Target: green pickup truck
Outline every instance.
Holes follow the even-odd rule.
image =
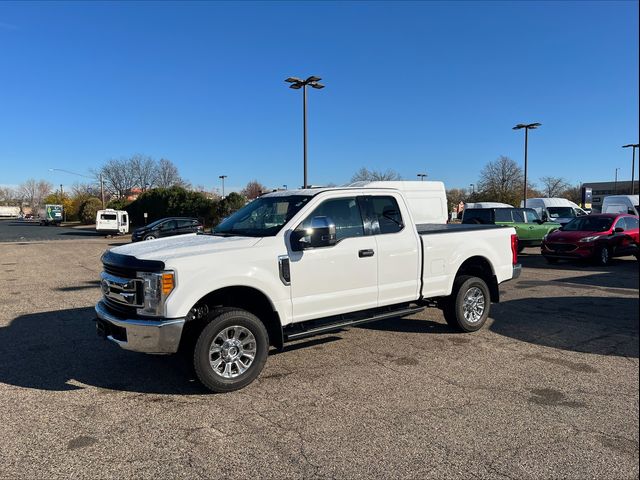
[[[462,224],[490,224],[511,226],[515,228],[518,238],[518,252],[521,252],[524,248],[540,246],[545,235],[561,227],[560,223],[550,222],[543,222],[538,215],[536,211],[530,208],[475,208],[464,210]]]

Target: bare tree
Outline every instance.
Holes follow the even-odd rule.
[[[464,189],[453,188],[446,191],[446,195],[450,208],[458,206],[462,202],[468,201],[469,195],[468,191]]]
[[[170,160],[162,158],[158,163],[157,168],[157,173],[156,186],[163,188],[168,188],[172,186],[185,186],[187,185],[180,176],[177,168]]]
[[[30,179],[19,186],[19,195],[23,201],[28,202],[32,208],[36,208],[42,205],[43,199],[53,191],[53,186],[51,183],[44,180],[37,181],[34,179]]]
[[[582,189],[580,185],[574,186],[569,186],[562,191],[562,196],[567,199],[577,204],[582,205]]]
[[[569,188],[569,184],[561,177],[545,176],[540,179],[543,188],[542,189],[544,193],[547,198],[556,197],[560,197],[567,188]]]
[[[249,200],[253,200],[261,195],[266,191],[266,187],[260,183],[256,180],[251,180],[253,181],[248,182],[244,189],[240,193]]]
[[[506,203],[517,206],[522,198],[522,192],[524,184],[524,177],[522,169],[515,161],[505,156],[501,156],[493,162],[490,162],[482,169],[478,183],[478,188],[480,191],[478,197],[483,200]]]
[[[351,182],[366,181],[390,181],[401,180],[401,177],[399,173],[392,169],[388,169],[384,172],[375,170],[369,170],[365,167],[361,167],[351,178]]]
[[[120,198],[126,198],[137,183],[136,173],[132,167],[132,163],[127,159],[121,158],[119,159],[110,159],[100,170],[104,181],[105,187],[110,193]]]
[[[75,197],[100,197],[101,194],[99,185],[87,183],[74,182],[71,188],[72,196]]]
[[[154,160],[150,157],[139,154],[136,154],[129,159],[131,170],[132,168],[132,173],[135,178],[136,184],[142,191],[144,191],[155,186],[158,175],[158,166]]]
[[[16,205],[20,203],[18,199],[19,195],[15,190],[10,187],[0,187],[0,202],[6,205]]]

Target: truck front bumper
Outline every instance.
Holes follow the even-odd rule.
[[[95,307],[97,317],[96,324],[98,334],[117,344],[123,349],[146,353],[164,354],[177,353],[185,320],[183,318],[152,320],[128,319],[117,316],[108,310],[101,300]]]

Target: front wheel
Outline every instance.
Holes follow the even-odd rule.
[[[611,258],[611,254],[609,248],[604,245],[596,250],[594,259],[597,265],[604,266],[609,264]]]
[[[445,319],[450,326],[458,330],[466,332],[473,332],[479,330],[485,323],[488,317],[490,308],[490,293],[487,285],[481,278],[463,275],[457,278],[454,283],[454,287],[452,293],[443,309]]]
[[[156,239],[156,236],[152,234],[149,234],[145,236],[143,240],[148,241],[148,240],[152,240]]]
[[[203,385],[214,392],[228,392],[240,389],[248,385],[256,379],[262,370],[266,361],[269,347],[268,336],[265,326],[256,316],[244,310],[234,309],[221,313],[213,311],[209,323],[201,332],[195,346],[193,359],[196,375]]]

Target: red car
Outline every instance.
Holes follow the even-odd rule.
[[[542,243],[541,252],[549,263],[555,263],[560,259],[591,259],[601,265],[607,265],[612,257],[634,255],[638,258],[640,241],[639,232],[639,221],[637,216],[625,214],[595,214],[575,218],[563,227],[545,236]]]

